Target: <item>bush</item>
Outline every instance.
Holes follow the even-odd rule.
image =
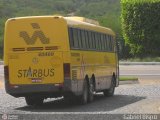
[[[132,55],[140,57],[151,56],[159,56],[160,54],[160,46],[159,48],[160,42],[160,11],[160,0],[121,0],[122,13],[121,14],[122,26],[123,34],[125,41],[126,44],[128,44],[131,50],[132,51],[130,51]]]

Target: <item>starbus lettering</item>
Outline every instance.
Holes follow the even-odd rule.
[[[49,77],[49,76],[52,77],[54,76],[54,69],[53,68],[45,69],[32,69],[30,66],[28,69],[18,70],[18,72],[17,77],[20,78],[36,78]]]

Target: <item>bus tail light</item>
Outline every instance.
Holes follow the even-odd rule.
[[[4,66],[4,77],[6,82],[10,81],[9,80],[9,71],[8,66]]]
[[[70,63],[65,63],[63,64],[64,74],[64,79],[70,79]]]

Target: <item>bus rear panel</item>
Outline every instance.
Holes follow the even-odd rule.
[[[67,33],[67,27],[66,23],[63,19],[55,17],[34,17],[30,18],[19,18],[11,19],[6,22],[5,37],[5,44],[4,42],[5,51],[4,49],[5,54],[4,59],[5,63],[5,73],[6,91],[10,94],[14,96],[24,96],[27,94],[31,94],[39,92],[59,92],[64,85],[64,72],[63,67],[64,69],[65,64],[69,62],[68,58],[63,58],[63,54],[67,55],[69,48],[69,44],[66,39],[68,34]]]

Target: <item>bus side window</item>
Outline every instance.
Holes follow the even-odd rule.
[[[104,36],[104,41],[105,51],[107,51],[107,43],[106,34],[104,34],[103,38]]]
[[[85,31],[83,30],[81,30],[81,33],[82,45],[83,48],[86,49],[86,42],[85,35]]]
[[[88,31],[89,44],[89,49],[92,49],[93,47],[93,42],[92,44],[93,41],[92,40],[91,31]]]
[[[70,46],[72,49],[74,45],[73,34],[73,28],[70,28],[69,26],[68,31],[69,35],[68,33],[69,36]]]
[[[78,33],[76,28],[74,28],[73,31],[73,36],[74,44],[74,48],[79,48],[78,41]]]
[[[114,52],[114,47],[115,45],[114,40],[112,35],[111,37],[112,48],[112,52]]]
[[[85,31],[85,36],[86,44],[86,48],[89,49],[90,47],[89,42],[88,31]]]
[[[102,49],[101,39],[101,35],[102,34],[98,33],[98,42],[100,52]]]
[[[99,45],[98,42],[99,44],[98,39],[98,33],[96,31],[95,36],[95,38],[96,50],[99,50]]]
[[[95,36],[95,32],[92,32],[91,36],[92,34],[92,42],[93,48],[91,48],[95,50],[96,49],[96,45]]]
[[[111,41],[112,43],[111,39],[111,35],[109,35],[109,50],[111,53],[112,49],[112,44]]]
[[[77,29],[77,33],[78,41],[78,48],[81,49],[82,49],[81,34],[81,30],[79,29]]]
[[[105,40],[105,34],[102,34],[103,41],[102,39],[103,43],[103,51],[106,51],[106,47]]]
[[[100,36],[101,40],[100,38],[101,44],[102,47],[101,48],[102,52],[104,49],[103,39],[103,35],[102,32]]]
[[[109,35],[107,35],[107,51],[110,51],[110,46]]]

